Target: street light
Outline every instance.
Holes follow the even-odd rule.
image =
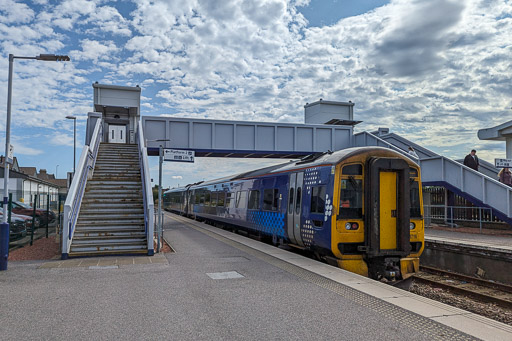
[[[58,169],[59,165],[56,165],[55,179],[59,178],[58,177]]]
[[[75,173],[76,161],[76,117],[74,116],[66,116],[66,119],[70,119],[74,121],[74,155],[73,172],[73,177]]]
[[[0,271],[7,270],[8,247],[9,241],[9,229],[7,209],[8,199],[9,167],[11,160],[9,160],[10,144],[11,107],[12,99],[12,90],[13,68],[14,59],[32,59],[46,61],[70,61],[70,58],[66,55],[43,54],[33,57],[15,56],[9,53],[8,89],[7,106],[6,139],[5,144],[4,184],[3,213],[2,222],[0,225]]]

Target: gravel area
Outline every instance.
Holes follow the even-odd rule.
[[[452,293],[450,291],[440,288],[434,288],[422,283],[413,282],[411,286],[410,291],[414,293],[449,305],[475,313],[500,322],[512,325],[512,309],[503,308],[490,303],[486,303],[478,301],[472,298]]]
[[[56,243],[55,236],[51,236],[48,238],[42,238],[35,240],[32,246],[28,245],[21,248],[10,251],[8,260],[11,261],[36,260],[48,260],[60,256],[59,243]]]

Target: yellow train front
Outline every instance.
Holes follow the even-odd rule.
[[[277,244],[287,244],[309,251],[317,257],[349,271],[376,279],[386,278],[391,281],[405,279],[419,270],[419,258],[424,246],[423,212],[419,166],[411,159],[395,151],[378,147],[361,147],[314,155],[300,160],[256,170],[221,179],[203,182],[171,190],[164,194],[164,205],[166,209],[223,227],[241,230],[258,235]]]
[[[336,165],[334,188],[334,206],[340,209],[332,216],[331,233],[331,249],[339,267],[375,279],[385,278],[389,280],[405,279],[419,270],[419,259],[424,247],[424,233],[422,196],[419,166],[410,159],[390,150],[381,148],[371,148],[371,149],[350,155]]]

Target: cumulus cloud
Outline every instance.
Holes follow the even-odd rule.
[[[504,0],[391,0],[389,4],[357,16],[344,18],[329,26],[310,27],[300,11],[310,0],[227,0],[223,1],[191,0],[162,1],[144,0],[122,3],[81,0],[67,0],[56,2],[38,1],[35,7],[32,2],[6,0],[0,3],[0,48],[4,54],[70,53],[72,63],[44,63],[16,61],[13,107],[23,126],[61,129],[62,117],[68,114],[84,115],[92,106],[91,82],[127,85],[140,84],[143,88],[143,114],[163,114],[205,118],[294,122],[303,122],[303,104],[320,99],[355,102],[355,118],[364,121],[356,130],[371,130],[382,125],[419,143],[452,156],[466,153],[467,149],[479,145],[481,157],[490,159],[497,150],[477,139],[476,130],[504,122],[512,106],[512,73],[509,60],[512,53],[512,3]],[[0,75],[0,86],[6,88],[6,72]],[[3,58],[0,69],[7,70],[7,62]],[[0,91],[0,102],[5,102],[5,93]]]

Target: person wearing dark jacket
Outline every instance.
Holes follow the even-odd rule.
[[[464,160],[464,165],[477,171],[478,171],[479,164],[479,160],[477,156],[476,155],[476,150],[472,149],[470,154],[467,155]]]

